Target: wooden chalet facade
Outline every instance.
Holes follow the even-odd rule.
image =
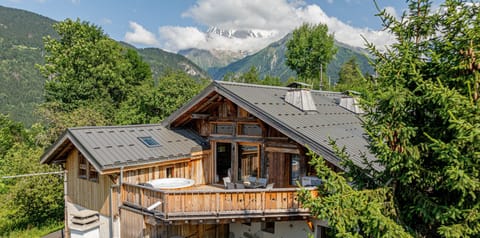
[[[66,226],[73,235],[74,230],[89,230],[89,225],[78,224],[74,215],[86,211],[98,212],[98,225],[94,226],[102,237],[304,237],[311,232],[320,234],[319,228],[326,224],[310,217],[308,210],[303,208],[297,198],[298,182],[312,186],[308,181],[315,181],[314,171],[308,164],[307,147],[322,155],[334,169],[341,170],[338,159],[328,146],[329,138],[336,140],[339,145],[348,145],[347,151],[352,157],[353,162],[361,166],[362,152],[372,159],[368,152],[355,105],[349,102],[350,98],[338,93],[222,82],[213,82],[206,89],[169,117],[160,125],[143,125],[69,128],[41,158],[41,163],[62,163],[67,173],[66,198],[68,207]],[[176,189],[165,189],[148,186],[149,182],[163,178],[179,178],[195,181],[193,186]],[[316,195],[316,186],[307,188]],[[227,187],[225,177],[230,181]]]

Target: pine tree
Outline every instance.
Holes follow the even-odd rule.
[[[369,184],[372,188],[360,187],[358,191],[373,195],[371,199],[385,198],[385,209],[392,205],[395,212],[388,213],[395,222],[403,227],[413,235],[421,237],[480,237],[480,231],[480,37],[480,8],[477,3],[469,3],[459,0],[447,0],[439,10],[433,10],[430,1],[426,0],[407,1],[409,10],[398,20],[384,11],[379,14],[385,26],[396,38],[397,42],[393,44],[385,51],[380,51],[370,44],[369,48],[375,57],[375,67],[377,72],[376,83],[372,88],[373,92],[365,96],[364,105],[366,112],[364,127],[370,139],[370,148],[385,170],[373,172],[362,178],[371,179],[370,183],[359,182],[356,184]],[[325,209],[333,211],[349,206],[356,209],[359,195],[355,192],[343,193],[343,199],[334,204],[315,203],[314,211]],[[356,226],[349,226],[349,232],[361,231],[368,236],[367,230],[386,229],[365,221],[373,221],[366,215],[370,211],[366,208],[345,219],[364,221]],[[344,220],[330,223],[336,232],[341,231]],[[330,221],[335,221],[333,215],[324,212],[314,214]],[[328,181],[332,177],[319,169],[320,174]],[[325,199],[342,191],[334,190]],[[376,196],[374,191],[387,191]],[[307,198],[305,203],[309,204],[313,198]],[[316,166],[322,167],[322,163],[316,162]],[[359,172],[354,167],[350,172]],[[348,201],[352,201],[346,205],[341,201]],[[340,187],[347,183],[340,183]]]

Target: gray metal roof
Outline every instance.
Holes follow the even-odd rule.
[[[128,126],[81,127],[77,128],[69,128],[50,149],[45,152],[41,159],[41,163],[49,163],[59,159],[64,148],[72,144],[89,160],[98,171],[103,171],[103,170],[157,162],[190,157],[192,151],[199,151],[208,144],[193,132],[188,130],[171,130],[159,125],[130,125]],[[142,142],[138,137],[151,137],[158,142],[161,146],[153,147],[149,147]]]
[[[335,140],[338,146],[346,148],[346,152],[350,155],[353,162],[360,167],[365,167],[361,155],[365,154],[368,160],[372,161],[376,158],[369,152],[367,147],[368,143],[361,125],[361,121],[358,115],[340,106],[336,103],[341,98],[347,96],[342,93],[310,90],[317,110],[314,112],[309,111],[305,112],[285,101],[285,95],[290,88],[284,87],[267,86],[216,81],[212,83],[214,87],[208,87],[205,92],[186,105],[166,120],[166,124],[171,123],[183,113],[201,100],[202,96],[210,95],[213,90],[246,110],[250,113],[302,145],[306,145],[316,153],[321,155],[330,162],[340,167],[340,162],[329,144],[329,138]]]

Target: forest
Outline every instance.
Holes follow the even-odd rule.
[[[480,123],[480,9],[477,5],[457,0],[448,0],[443,3],[444,11],[434,11],[430,2],[426,0],[408,1],[408,9],[399,20],[382,10],[379,15],[385,27],[397,40],[388,51],[382,51],[368,43],[376,76],[362,74],[354,57],[341,66],[338,85],[330,85],[320,80],[336,50],[333,35],[329,35],[325,25],[303,25],[295,30],[287,46],[287,64],[298,76],[288,80],[306,82],[316,89],[341,91],[352,90],[360,94],[365,113],[364,127],[370,143],[370,149],[376,156],[384,171],[360,170],[349,163],[348,155],[332,141],[331,145],[348,168],[347,173],[335,173],[326,166],[320,156],[312,155],[312,165],[325,183],[319,190],[322,196],[314,198],[300,192],[301,199],[316,217],[329,221],[330,231],[335,237],[478,237],[480,233]],[[43,41],[42,62],[37,62],[38,73],[46,79],[43,89],[44,102],[34,108],[39,117],[28,126],[11,118],[6,114],[0,114],[0,198],[0,236],[13,237],[38,237],[63,227],[63,179],[60,166],[46,166],[39,163],[40,155],[69,127],[158,123],[200,91],[211,81],[207,78],[193,77],[184,72],[166,67],[153,70],[135,50],[108,37],[101,28],[85,21],[67,19],[54,25],[55,32]],[[279,78],[272,76],[261,77],[254,66],[246,74],[226,74],[223,80],[247,83],[274,85],[284,85]],[[299,61],[300,55],[309,59]]]

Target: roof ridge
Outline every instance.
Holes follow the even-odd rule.
[[[216,81],[214,82],[220,84],[233,85],[249,87],[267,88],[276,89],[281,89],[288,90],[289,88],[284,86],[280,86],[266,85],[256,84],[242,83],[238,82],[220,81]]]
[[[112,129],[129,128],[133,128],[150,127],[154,127],[159,126],[164,128],[166,127],[161,124],[156,124],[142,124],[124,125],[120,125],[102,126],[88,126],[72,127],[67,129],[71,131],[73,130],[77,130],[96,129]]]
[[[233,85],[237,86],[254,87],[260,88],[277,89],[287,90],[294,89],[284,86],[280,86],[266,85],[258,84],[242,83],[238,82],[220,81],[214,81],[214,83],[222,85]],[[331,91],[323,90],[319,90],[307,89],[310,91],[316,93],[323,93],[340,94],[344,94],[341,92]]]

